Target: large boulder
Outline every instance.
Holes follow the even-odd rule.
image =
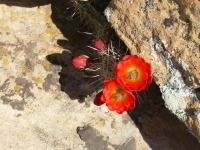
[[[104,13],[108,20],[119,36],[129,48],[132,55],[136,54],[144,58],[151,63],[154,80],[159,85],[162,96],[165,102],[165,106],[187,125],[190,132],[200,140],[200,93],[199,89],[200,81],[200,70],[199,72],[200,63],[199,59],[200,55],[200,1],[196,0],[148,0],[150,1],[142,0],[131,0],[127,1],[121,0],[112,0],[108,7],[105,9]]]
[[[55,15],[55,9],[59,12],[66,11],[67,6],[62,6],[66,9],[61,9],[54,3],[52,4],[46,0],[37,1],[29,0],[8,0],[0,2],[0,83],[0,149],[8,149],[23,150],[30,149],[41,150],[46,149],[63,150],[70,149],[77,150],[106,149],[110,150],[122,148],[127,150],[127,146],[133,149],[150,149],[149,145],[144,140],[139,130],[127,114],[119,115],[114,112],[109,112],[105,105],[98,107],[93,104],[92,100],[87,99],[86,101],[81,103],[77,100],[72,101],[71,96],[80,93],[80,89],[89,89],[89,85],[81,84],[84,80],[81,71],[73,67],[71,63],[72,54],[70,52],[78,51],[68,42],[69,38],[73,42],[77,45],[85,40],[78,40],[77,35],[81,23],[76,20],[58,22],[61,14],[55,19],[51,16]],[[67,40],[63,35],[57,26],[65,30],[65,33],[68,38]],[[46,56],[51,56],[48,61]],[[68,72],[67,76],[62,73]],[[65,45],[65,50],[61,45]],[[65,17],[70,15],[66,13]]]

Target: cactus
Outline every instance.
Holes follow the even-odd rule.
[[[120,40],[119,41],[114,31],[110,26],[110,25],[107,21],[106,17],[103,14],[103,12],[106,7],[109,3],[111,1],[107,0],[70,0],[71,3],[74,8],[75,12],[75,13],[79,15],[81,21],[89,26],[89,29],[92,30],[93,35],[96,40],[101,40],[106,43],[109,43],[107,51],[98,51],[98,48],[90,47],[94,50],[92,54],[92,56],[95,60],[96,61],[92,62],[89,68],[85,68],[84,70],[91,72],[92,77],[98,78],[100,79],[97,79],[102,81],[106,79],[110,79],[115,77],[115,76],[112,70],[116,65],[119,60],[125,55],[125,52],[123,48],[125,46],[122,44],[117,48],[115,47]]]
[[[75,9],[75,12],[80,16],[80,20],[85,23],[89,26],[89,28],[93,30],[93,35],[94,35],[96,39],[101,39],[105,41],[108,41],[109,38],[108,37],[112,29],[110,28],[109,24],[103,14],[103,11],[107,5],[109,1],[103,0],[70,0]]]

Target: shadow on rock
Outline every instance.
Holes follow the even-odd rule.
[[[58,44],[65,48],[68,48],[69,44],[73,47],[81,49],[84,49],[86,45],[87,44],[91,44],[91,41],[93,37],[92,34],[84,34],[84,32],[89,32],[88,26],[84,25],[81,22],[79,16],[77,16],[77,14],[74,10],[74,9],[67,0],[52,0],[52,11],[51,18],[54,23],[56,26],[62,33],[69,43],[67,44],[66,45],[66,41],[60,40],[58,40]]]
[[[148,91],[140,93],[141,99],[142,100],[137,101],[136,107],[132,110],[128,112],[129,115],[135,123],[139,129],[144,139],[149,145],[152,149],[173,149],[190,150],[192,144],[192,149],[195,150],[199,150],[200,145],[198,141],[193,135],[188,132],[187,128],[183,122],[182,122],[173,114],[165,107],[159,87],[154,83],[153,82],[150,86]]]
[[[84,70],[75,68],[72,64],[71,61],[73,57],[72,53],[69,51],[63,51],[61,54],[57,53],[49,55],[46,57],[48,61],[55,65],[58,65],[62,67],[60,72],[59,73],[60,77],[59,82],[61,86],[61,91],[65,92],[72,100],[77,99],[80,101],[78,102],[84,102],[85,98],[87,97],[96,91],[98,91],[100,88],[101,82],[102,81],[97,78],[93,78],[92,72]]]
[[[83,55],[91,56],[93,50],[87,47],[87,45],[91,45],[93,36],[90,34],[85,34],[81,32],[88,32],[88,28],[82,24],[79,19],[75,14],[73,17],[74,10],[73,12],[73,7],[70,6],[68,1],[64,0],[60,0],[58,1],[52,0],[52,13],[51,17],[53,21],[57,27],[62,33],[67,40],[59,39],[57,40],[57,44],[61,47],[66,50],[61,53],[63,54],[52,54],[47,56],[47,60],[51,62],[52,64],[56,65],[60,65],[62,68],[60,74],[59,72],[60,77],[59,82],[61,86],[61,90],[67,94],[68,94],[71,99],[79,99],[79,102],[83,102],[86,97],[99,90],[102,81],[97,78],[92,77],[96,73],[79,69],[78,69],[73,66],[71,62],[72,58],[76,56]]]
[[[6,4],[8,6],[13,6],[28,7],[37,7],[46,5],[51,3],[51,0],[1,0],[0,3],[1,4]]]

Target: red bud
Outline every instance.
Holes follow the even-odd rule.
[[[100,40],[98,40],[94,42],[94,47],[100,51],[107,51],[108,47],[107,44]]]
[[[88,66],[89,61],[89,57],[85,55],[81,55],[79,56],[78,56],[74,58],[73,57],[72,64],[77,68],[84,68]]]
[[[100,98],[101,98],[102,94],[103,94],[102,91],[101,92],[97,94],[94,100],[94,104],[98,106],[102,105],[103,104],[105,103],[103,102],[102,102]]]

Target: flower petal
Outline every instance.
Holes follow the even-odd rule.
[[[124,60],[126,60],[131,58],[131,55],[126,55],[122,58],[122,62]]]
[[[145,62],[146,61],[142,58],[135,55],[133,56],[127,55],[123,57],[122,61],[118,62],[117,67],[116,67],[114,72],[116,73],[117,77],[117,81],[121,84],[127,89],[131,90],[132,91],[136,90],[137,91],[144,89],[146,89],[147,84],[150,84],[152,80],[151,71],[151,67],[149,63]],[[135,78],[130,78],[130,73],[131,75],[134,71],[135,76],[136,74]]]
[[[132,102],[128,108],[129,109],[133,109],[135,106],[135,100],[133,103]]]
[[[133,107],[135,103],[136,97],[132,92],[127,90],[124,86],[125,85],[121,85],[116,78],[105,82],[105,86],[102,92],[101,101],[105,102],[107,106],[110,110],[114,110],[119,113],[121,113],[127,110],[128,109]],[[120,95],[119,94],[121,95],[119,99],[116,99],[116,95]]]
[[[108,105],[106,106],[110,109],[108,110],[114,111],[115,109],[111,106],[113,105]]]
[[[116,110],[116,112],[119,114],[121,114],[125,111]]]

